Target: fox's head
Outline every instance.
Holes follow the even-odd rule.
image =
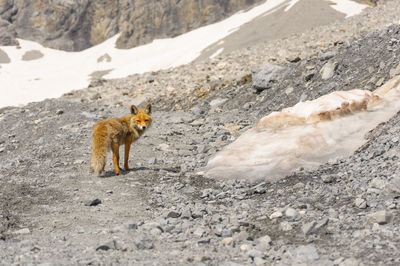
[[[142,131],[143,131],[151,125],[152,120],[151,113],[152,111],[151,104],[147,104],[145,108],[138,108],[134,105],[132,105],[130,109],[131,111],[131,126]]]

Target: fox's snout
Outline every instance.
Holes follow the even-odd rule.
[[[149,104],[148,103],[144,109],[138,109],[136,106],[132,105],[131,108],[131,112],[132,116],[131,120],[132,126],[141,131],[143,131],[150,126],[151,122],[151,105]]]

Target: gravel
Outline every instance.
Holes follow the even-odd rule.
[[[365,144],[350,156],[327,162],[312,170],[298,169],[288,176],[274,183],[207,179],[201,173],[208,159],[252,126],[261,116],[296,103],[301,99],[312,99],[334,90],[360,87],[372,90],[392,77],[400,64],[400,25],[385,25],[398,19],[399,1],[388,1],[385,5],[372,9],[358,17],[349,19],[343,24],[333,24],[290,39],[280,40],[213,60],[118,80],[104,81],[83,91],[77,91],[63,97],[0,110],[0,264],[124,264],[264,265],[396,265],[400,263],[399,197],[400,163],[399,159],[400,113],[367,134]],[[133,144],[130,156],[131,171],[122,171],[120,176],[114,176],[110,155],[107,162],[105,176],[101,178],[90,175],[89,168],[92,126],[101,118],[125,116],[132,102],[147,97],[154,103],[153,125],[143,137]],[[252,86],[251,68],[266,63],[280,64],[284,68],[270,88],[259,91]],[[273,57],[278,47],[288,47],[288,52],[301,58],[296,62],[288,62],[280,57]],[[329,62],[338,62],[330,77],[325,79],[320,70]],[[97,198],[102,204],[92,204]]]

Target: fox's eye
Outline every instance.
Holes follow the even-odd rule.
[[[140,120],[136,120],[136,123],[140,123]]]
[[[148,118],[147,120],[146,118],[145,122],[149,122]]]

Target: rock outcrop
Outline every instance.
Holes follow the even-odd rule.
[[[8,21],[0,19],[0,44],[1,46],[18,45],[18,41],[16,40],[16,36],[17,34],[12,24],[11,25]]]
[[[13,25],[19,38],[37,41],[48,47],[70,51],[78,51],[100,43],[118,33],[121,34],[117,42],[117,48],[129,48],[148,43],[157,38],[173,37],[191,30],[220,20],[239,10],[246,8],[262,0],[236,0],[228,1],[206,0],[198,1],[190,0],[186,1],[170,0],[155,1],[125,0],[113,1],[109,0],[95,1],[83,0],[79,1],[65,0],[56,0],[52,1],[40,0],[29,1],[25,0],[0,0],[0,18]],[[15,45],[15,38],[7,37],[1,45]],[[0,32],[3,30],[0,22]]]

